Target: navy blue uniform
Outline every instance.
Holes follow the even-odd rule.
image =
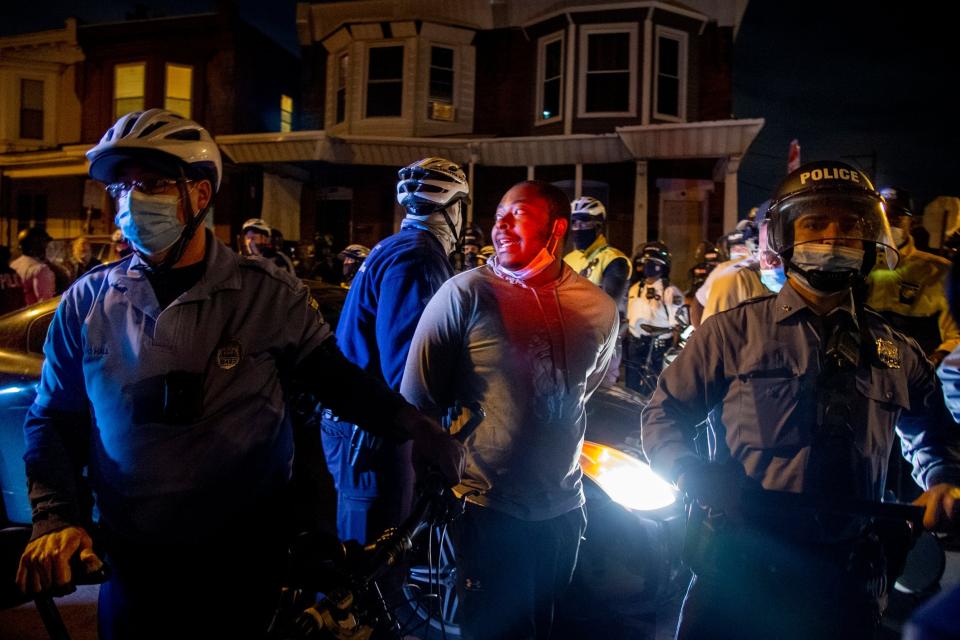
[[[452,267],[441,244],[429,230],[407,226],[374,247],[353,281],[340,318],[336,336],[338,345],[346,357],[371,374],[382,379],[393,390],[399,390],[407,355],[417,324],[428,302],[443,283],[453,275]],[[407,509],[412,496],[413,474],[409,459],[409,444],[400,445],[376,440],[328,414],[323,421],[323,439],[328,465],[338,488],[338,531],[341,538],[367,542],[388,526],[395,525]]]

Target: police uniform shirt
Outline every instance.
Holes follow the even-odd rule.
[[[96,493],[102,520],[116,533],[147,540],[186,541],[212,530],[253,509],[258,500],[269,499],[290,479],[292,442],[281,385],[281,372],[289,372],[331,334],[302,282],[262,259],[240,257],[207,232],[206,268],[202,279],[162,310],[136,256],[92,270],[65,293],[49,329],[36,404],[50,411],[92,413],[90,480]],[[181,424],[164,415],[164,395],[175,391],[189,396],[195,386],[199,391],[198,415],[186,416]]]
[[[822,369],[821,320],[788,283],[776,297],[758,298],[710,318],[695,332],[675,362],[662,373],[656,391],[642,415],[643,448],[655,470],[674,481],[684,458],[696,455],[693,446],[693,428],[709,414],[717,439],[716,460],[733,459],[766,489],[798,492],[804,490],[819,403],[817,381]],[[901,435],[903,456],[914,466],[914,477],[921,486],[960,481],[960,429],[945,412],[941,390],[931,366],[915,342],[892,330],[878,314],[865,310],[870,357],[862,358],[855,372],[855,389],[849,389],[849,405],[855,417],[853,440],[869,477],[864,479],[870,494],[859,497],[880,500],[895,430]]]
[[[664,286],[664,279],[658,279],[652,284],[647,284],[642,280],[636,283],[629,289],[627,307],[627,318],[630,334],[638,338],[649,334],[641,328],[641,324],[662,328],[671,328],[677,325],[676,313],[684,302],[684,297],[680,289],[672,285]],[[653,295],[648,297],[648,291],[653,289]]]

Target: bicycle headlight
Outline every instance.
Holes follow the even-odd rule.
[[[585,441],[580,459],[581,466],[584,474],[596,483],[611,499],[629,510],[640,511],[655,511],[673,504],[677,498],[677,492],[672,486],[654,473],[649,465],[630,455],[606,445]]]

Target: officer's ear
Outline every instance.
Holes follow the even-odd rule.
[[[194,205],[194,211],[201,211],[208,206],[211,201],[213,194],[213,188],[211,182],[207,178],[194,183],[194,188],[191,193],[191,197]]]

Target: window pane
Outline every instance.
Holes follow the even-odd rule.
[[[432,68],[430,76],[430,98],[449,102],[453,102],[453,71],[451,70]]]
[[[667,38],[659,38],[658,73],[669,75],[675,77],[679,76],[679,42],[675,40]]]
[[[183,116],[187,118],[191,117],[190,113],[191,107],[191,103],[189,99],[182,99],[166,97],[164,103],[164,108],[172,112]]]
[[[629,110],[629,73],[607,73],[601,74],[587,75],[587,81],[586,112],[624,112]]]
[[[37,80],[21,79],[21,109],[43,110],[43,82]]]
[[[20,111],[20,138],[43,140],[43,110],[33,110],[25,109]]]
[[[658,79],[657,90],[657,102],[656,111],[661,114],[668,115],[679,116],[679,79],[661,75]]]
[[[442,47],[431,47],[431,66],[452,69],[454,65],[454,53],[453,49]]]
[[[366,117],[391,117],[400,116],[402,112],[402,82],[381,82],[368,84]]]
[[[630,33],[602,33],[600,34],[589,34],[588,39],[588,71],[623,70],[629,69],[629,51]]]
[[[562,53],[562,42],[558,40],[546,45],[544,53],[544,78],[552,78],[561,75],[562,61],[561,57]]]
[[[166,97],[170,98],[181,99],[189,101],[192,94],[192,67],[179,65],[166,64],[166,79],[165,83]]]
[[[140,111],[144,109],[144,97],[135,97],[133,98],[125,98],[116,100],[115,105],[115,119],[127,113],[134,111]]]
[[[339,123],[344,121],[345,117],[346,97],[346,93],[344,89],[339,89],[336,94],[336,118],[335,122]]]
[[[543,101],[541,118],[546,120],[560,115],[560,94],[561,82],[559,78],[545,81],[543,88]]]
[[[369,49],[368,79],[371,81],[378,80],[401,80],[403,76],[403,46],[392,46],[390,47],[377,47]]]
[[[115,84],[114,97],[119,100],[124,98],[137,97],[142,98],[144,94],[145,68],[145,63],[128,64],[118,65],[115,68]]]
[[[339,59],[337,85],[338,89],[346,87],[349,70],[349,55],[342,55]]]

